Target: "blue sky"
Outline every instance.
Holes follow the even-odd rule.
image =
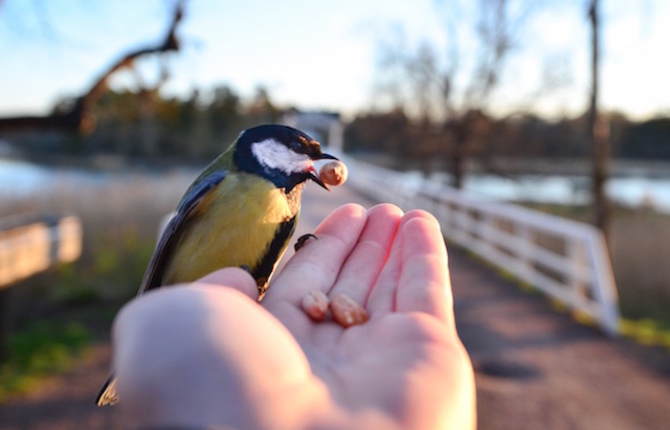
[[[183,96],[195,88],[206,90],[224,82],[248,96],[261,84],[268,88],[273,99],[283,105],[338,110],[350,114],[373,105],[376,49],[380,41],[392,35],[394,28],[402,27],[410,47],[424,40],[444,48],[447,36],[437,0],[291,0],[287,1],[255,0],[237,1],[191,0],[187,4],[187,15],[179,32],[185,48],[168,62],[173,75],[163,91]],[[158,41],[169,20],[171,2],[156,0],[111,0],[92,2],[81,0],[3,0],[0,4],[0,50],[3,60],[0,69],[0,115],[45,113],[59,96],[79,94],[112,60],[130,48]],[[494,98],[494,108],[501,111],[530,105],[551,116],[582,111],[587,104],[588,76],[588,34],[585,17],[585,0],[537,1],[518,35],[515,49],[508,59],[502,82]],[[619,110],[638,118],[670,111],[670,2],[662,0],[603,0],[603,27],[602,107]],[[547,72],[561,76],[562,86],[548,92],[542,78]],[[159,69],[156,59],[142,63],[141,71],[150,78]],[[472,9],[465,0],[458,8],[465,23]],[[114,85],[125,85],[131,75],[125,74],[115,79]],[[460,26],[462,40],[472,36],[464,24]]]

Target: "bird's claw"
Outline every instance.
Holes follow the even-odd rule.
[[[296,252],[303,247],[310,238],[312,238],[316,240],[318,240],[318,238],[313,234],[309,233],[303,235],[298,238],[294,246],[294,249]]]

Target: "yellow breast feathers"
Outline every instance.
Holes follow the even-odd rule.
[[[275,187],[272,183],[252,175],[239,173],[228,176],[204,197],[196,214],[186,227],[167,266],[163,280],[164,284],[170,284],[193,281],[222,267],[238,267],[245,265],[254,268],[272,241],[279,225],[293,218],[299,208],[289,202],[283,190]]]

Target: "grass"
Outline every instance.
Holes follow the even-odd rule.
[[[0,315],[8,318],[18,329],[11,335],[8,358],[0,367],[0,401],[10,393],[29,391],[38,388],[46,375],[66,371],[77,358],[84,354],[88,343],[107,336],[113,316],[121,305],[135,295],[156,243],[158,225],[161,218],[175,208],[181,196],[196,173],[178,171],[161,174],[145,174],[122,172],[110,173],[103,181],[91,181],[65,174],[29,196],[0,195],[0,216],[27,213],[72,214],[80,217],[84,230],[82,257],[75,263],[53,268],[11,287],[10,315]]]
[[[644,318],[636,320],[623,319],[620,326],[620,330],[623,335],[634,339],[640,344],[654,346],[661,346],[670,350],[670,325],[651,318]]]
[[[31,391],[38,387],[46,376],[68,370],[85,352],[87,346],[93,338],[92,333],[81,324],[74,322],[56,322],[52,320],[43,320],[38,322],[34,322],[10,335],[8,348],[9,358],[0,367],[0,402],[12,393],[23,393]]]

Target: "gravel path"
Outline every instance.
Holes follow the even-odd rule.
[[[665,351],[639,346],[628,341],[607,339],[597,329],[576,324],[568,315],[555,312],[542,296],[525,293],[466,256],[461,250],[451,247],[450,262],[459,332],[476,368],[479,429],[557,429],[620,430],[670,428],[670,355]],[[121,429],[121,424],[116,408],[96,408],[92,402],[101,382],[106,379],[111,349],[108,344],[95,345],[75,370],[47,381],[39,392],[12,398],[0,406],[0,430],[19,429]],[[309,186],[297,235],[308,232],[335,207],[346,202],[357,202],[369,207],[372,202],[344,186],[328,194]]]
[[[475,366],[478,400],[479,429],[524,429],[645,430],[670,428],[670,354],[665,350],[643,347],[623,339],[608,339],[598,329],[577,324],[566,314],[557,313],[542,296],[522,292],[519,288],[501,279],[461,253],[451,248],[450,256],[456,315],[459,332]]]

